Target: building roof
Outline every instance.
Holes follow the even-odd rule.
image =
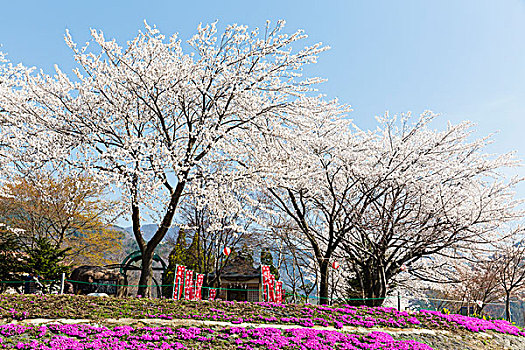
[[[221,274],[221,278],[228,279],[248,279],[259,278],[261,275],[261,267],[254,268],[250,258],[248,259],[241,255],[237,255],[235,258],[228,262],[228,264],[222,269]]]

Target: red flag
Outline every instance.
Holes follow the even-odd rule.
[[[276,301],[275,296],[275,276],[272,274],[270,274],[268,289],[269,289],[269,300],[270,302],[274,302]]]
[[[194,300],[202,300],[202,288],[204,275],[202,274],[197,274],[195,289],[194,294]]]
[[[284,299],[283,294],[282,283],[281,281],[277,281],[276,283],[277,291],[277,302],[282,303],[283,303]]]
[[[280,302],[279,287],[279,282],[277,281],[274,282],[275,296],[275,302],[279,303]]]
[[[268,302],[269,300],[269,291],[270,271],[270,267],[266,265],[262,265],[261,268],[262,275],[263,289],[263,295],[264,301]]]
[[[175,279],[174,281],[175,285],[173,298],[179,301],[182,297],[183,290],[184,286],[183,287],[185,271],[185,266],[179,265],[178,265],[176,269]]]
[[[186,270],[185,280],[184,285],[184,296],[185,300],[192,300],[190,299],[192,291],[192,285],[191,287],[193,272],[192,270]]]
[[[214,300],[216,297],[216,289],[210,289],[209,294],[209,300]]]
[[[194,300],[194,294],[195,290],[194,285],[195,284],[194,279],[194,275],[192,270],[192,273],[190,275],[189,288],[190,286],[189,295],[189,300]]]

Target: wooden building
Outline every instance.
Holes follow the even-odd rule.
[[[262,289],[261,267],[254,268],[251,261],[240,255],[238,255],[223,268],[220,274],[220,288],[217,294],[217,298],[230,301],[244,301],[257,302],[263,300]]]

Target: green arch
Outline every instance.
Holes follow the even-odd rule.
[[[121,274],[125,274],[126,267],[137,261],[141,260],[142,256],[142,255],[141,251],[135,251],[130,254],[125,258],[121,264],[120,271]],[[166,270],[167,266],[163,259],[157,254],[155,253],[153,256],[153,261],[160,263],[162,266],[162,270]]]

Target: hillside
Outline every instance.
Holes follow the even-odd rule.
[[[490,321],[457,315],[442,314],[434,311],[402,312],[389,308],[352,307],[347,305],[327,306],[263,303],[243,303],[219,301],[211,302],[198,302],[129,298],[121,299],[78,296],[34,296],[0,295],[0,348],[34,349],[201,349],[390,349],[435,350],[448,349],[525,349],[525,332],[505,321]]]
[[[123,233],[124,236],[122,241],[123,247],[123,257],[138,250],[139,249],[134,237],[132,227],[124,227],[113,225],[112,229]],[[170,236],[176,237],[178,233],[178,227],[173,227],[169,229],[167,234],[165,238],[158,247],[156,251],[162,258],[167,260],[167,258],[170,252],[170,247],[164,243],[166,243],[166,238]],[[141,230],[146,241],[148,241],[152,238],[156,231],[159,225],[153,224],[146,224],[141,227]]]
[[[141,226],[141,231],[146,241],[149,241],[153,236],[157,230],[159,225],[155,224],[146,224]],[[178,233],[178,227],[171,227],[168,231],[167,235],[165,236],[174,236],[176,237]],[[126,227],[121,227],[115,226],[117,227],[121,230],[125,231],[129,233],[130,237],[133,237],[133,228],[132,226]]]

